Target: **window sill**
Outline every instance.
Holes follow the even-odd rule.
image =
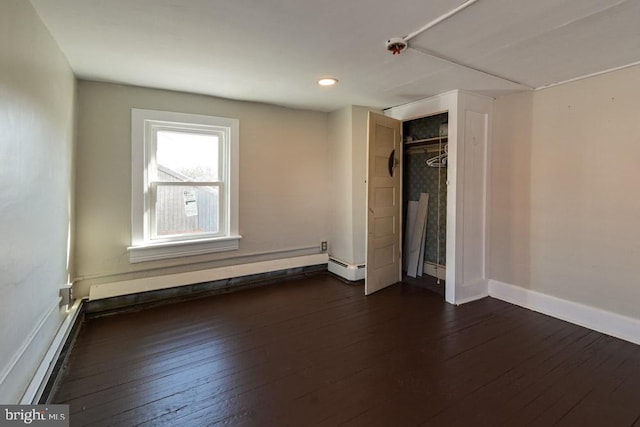
[[[199,255],[211,253],[237,250],[239,247],[239,242],[242,236],[236,235],[232,236],[204,239],[150,243],[137,245],[133,245],[127,248],[130,259],[130,263],[137,263],[158,260]]]

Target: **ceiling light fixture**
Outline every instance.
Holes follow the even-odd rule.
[[[336,84],[337,84],[338,80],[334,78],[323,78],[318,80],[318,84],[321,86],[332,86]]]

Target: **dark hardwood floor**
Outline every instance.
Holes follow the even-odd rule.
[[[441,296],[409,284],[397,285],[365,298],[362,287],[346,284],[324,273],[305,279],[134,312],[87,320],[82,328],[54,402],[71,404],[71,425],[158,426],[341,426],[480,426],[560,425],[565,426],[640,426],[640,347],[602,334],[489,298],[457,307],[445,303]]]

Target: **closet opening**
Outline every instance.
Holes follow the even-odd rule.
[[[404,121],[402,125],[403,145],[403,174],[402,178],[403,208],[403,282],[422,287],[445,297],[446,259],[446,246],[448,139],[448,111]]]

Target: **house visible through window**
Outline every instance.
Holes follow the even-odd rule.
[[[132,109],[132,244],[129,248],[131,262],[137,262],[237,249],[239,240],[237,218],[238,121],[234,119],[157,111]]]
[[[202,235],[217,235],[224,231],[220,226],[220,211],[224,212],[224,198],[220,199],[220,194],[224,192],[224,182],[220,180],[219,171],[225,166],[220,164],[224,156],[220,152],[224,145],[220,140],[220,135],[192,133],[174,131],[160,130],[155,133],[156,143],[155,162],[151,162],[150,174],[152,239],[171,237],[188,237]]]

